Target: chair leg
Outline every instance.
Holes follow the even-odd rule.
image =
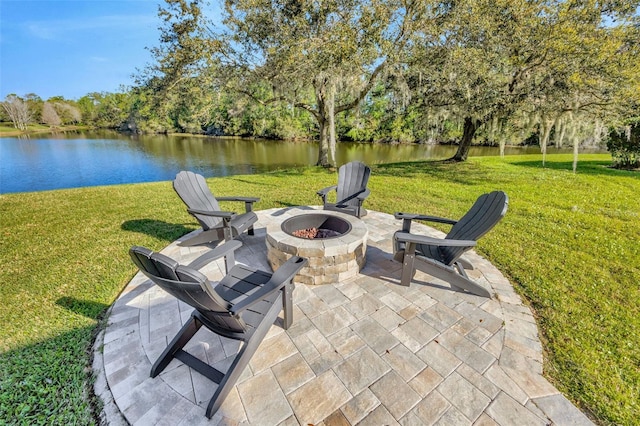
[[[420,258],[415,264],[416,268],[434,277],[447,282],[454,287],[482,297],[492,298],[490,290],[479,283],[474,281],[467,277],[462,266],[447,266],[427,258]],[[458,273],[456,269],[460,268],[463,274]]]
[[[410,286],[410,283],[415,273],[414,263],[415,259],[415,255],[409,255],[405,253],[402,270],[401,277],[401,286]]]
[[[355,212],[355,216],[359,218],[361,218],[367,215],[368,211],[362,206],[362,203],[360,203],[356,208]]]
[[[453,272],[452,274],[445,278],[440,278],[447,281],[453,286],[466,291],[475,295],[488,298],[491,298],[491,294],[490,290],[484,287],[478,283],[465,276]]]
[[[403,264],[401,278],[401,286],[409,286],[412,279],[415,273],[415,262],[416,254],[415,256],[416,246],[414,243],[406,243],[402,262]]]
[[[283,327],[286,331],[290,327],[293,321],[293,308],[292,297],[294,286],[292,283],[288,283],[283,287],[282,292],[283,304],[282,302],[284,317],[284,322]]]
[[[227,241],[229,241],[233,239],[233,232],[231,228],[229,226],[225,225],[223,229],[224,240]]]
[[[465,259],[460,258],[455,262],[459,264],[460,264],[463,268],[469,270],[473,270],[475,269],[474,265]]]
[[[235,251],[231,251],[226,255],[224,260],[225,262],[225,275],[227,275],[235,265]]]
[[[151,370],[150,376],[154,378],[163,371],[175,356],[177,352],[181,350],[202,326],[202,323],[192,316],[176,335],[154,364]]]
[[[242,373],[277,317],[281,309],[280,301],[276,301],[270,308],[263,319],[250,337],[243,345],[215,392],[208,405],[205,413],[207,418],[211,418],[218,410]]]

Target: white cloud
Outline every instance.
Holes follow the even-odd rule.
[[[52,28],[48,26],[35,23],[29,23],[27,26],[28,33],[33,36],[40,39],[49,40],[53,40],[57,38],[54,30],[52,32]]]

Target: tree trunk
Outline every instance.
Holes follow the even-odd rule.
[[[553,121],[545,119],[542,119],[540,125],[540,145],[542,156],[542,166],[545,167],[546,162],[546,158],[547,148],[550,136],[552,125],[553,127]]]
[[[334,123],[332,117],[330,118],[329,114],[333,113],[333,106],[329,107],[328,102],[333,99],[329,96],[327,84],[327,80],[323,78],[316,79],[316,98],[318,109],[316,116],[319,126],[320,133],[319,138],[319,151],[317,165],[326,168],[332,167],[329,157],[330,140],[332,133],[331,127]]]
[[[324,115],[320,114],[318,119],[319,123],[320,131],[319,149],[318,160],[316,164],[317,166],[321,166],[325,168],[331,167],[331,164],[329,160],[329,146],[330,124],[329,120]]]
[[[463,135],[455,155],[449,159],[449,161],[458,162],[466,161],[468,156],[472,141],[474,137],[476,131],[481,124],[479,120],[474,119],[470,117],[466,117],[464,122]]]
[[[328,145],[330,157],[329,160],[332,165],[337,165],[336,152],[336,143],[335,120],[335,88],[331,87],[329,93],[326,110],[328,115],[329,129],[329,134]]]

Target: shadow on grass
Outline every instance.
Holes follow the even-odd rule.
[[[122,222],[121,229],[128,231],[143,233],[153,237],[171,242],[184,235],[192,231],[197,228],[192,228],[186,227],[182,224],[174,224],[152,219],[136,219]]]
[[[8,351],[0,354],[0,377],[2,384],[0,388],[0,423],[5,424],[3,420],[11,424],[91,424],[95,422],[95,406],[92,402],[93,398],[91,371],[88,367],[90,359],[88,352],[93,336],[95,327],[81,327],[38,342]],[[88,312],[99,307],[83,307]]]
[[[254,186],[258,186],[262,187],[266,186],[271,187],[277,187],[277,185],[275,184],[269,184],[262,182],[256,182],[248,179],[244,179],[236,176],[232,176],[230,177],[226,177],[227,179],[228,180],[242,183]],[[239,196],[255,196],[252,194],[232,194],[230,195]],[[224,194],[218,194],[221,196]]]
[[[99,318],[106,310],[109,306],[102,303],[89,300],[81,300],[71,297],[62,297],[56,300],[56,304],[74,313],[93,319]]]
[[[588,161],[578,160],[576,172],[580,174],[614,176],[618,177],[622,176],[626,176],[640,179],[640,171],[616,169],[611,167],[611,161]],[[573,171],[573,161],[547,161],[543,167],[542,161],[519,161],[515,160],[507,162],[510,164],[516,166],[533,168],[539,170],[547,169],[550,170],[560,170]]]
[[[323,170],[331,173],[336,171],[336,168],[325,168],[318,166],[311,166],[300,166],[268,171],[265,175],[279,177],[296,177],[301,175],[305,173],[305,171],[318,171]]]
[[[486,171],[477,166],[476,164],[468,162],[454,163],[447,163],[440,160],[431,160],[429,161],[406,162],[382,164],[376,165],[374,172],[376,176],[383,176],[407,178],[426,177],[433,177],[439,179],[445,179],[451,182],[467,185],[474,185],[486,182]]]

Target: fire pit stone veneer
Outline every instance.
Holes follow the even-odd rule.
[[[318,210],[302,210],[290,215],[283,215],[282,220],[269,224],[266,231],[266,241],[268,261],[274,271],[291,257],[295,255],[307,258],[309,262],[307,267],[303,268],[295,279],[296,282],[313,285],[338,283],[356,276],[365,263],[365,259],[368,231],[366,225],[358,218],[341,213]],[[308,239],[291,235],[295,231],[308,228],[331,229],[330,235],[342,234],[325,238]]]

